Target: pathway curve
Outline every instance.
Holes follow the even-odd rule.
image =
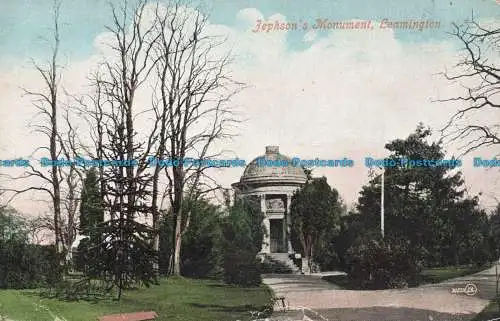
[[[330,320],[371,321],[421,320],[446,321],[469,321],[486,306],[495,295],[495,269],[492,268],[470,276],[455,278],[439,284],[425,285],[416,288],[387,290],[367,291],[344,290],[322,279],[322,275],[263,275],[264,283],[270,286],[277,296],[284,296],[292,308],[305,306],[317,311]],[[478,294],[473,296],[451,293],[451,288],[462,287],[471,282],[478,287]]]

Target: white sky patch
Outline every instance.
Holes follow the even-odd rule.
[[[303,41],[307,42],[311,42],[315,40],[317,36],[317,32],[314,30],[312,29],[307,32],[306,33],[303,38]]]
[[[255,8],[247,8],[242,10],[241,10],[237,13],[236,17],[238,21],[240,21],[243,26],[249,28],[249,29],[255,27],[255,24],[257,20],[263,20],[264,18],[261,12],[259,11]]]

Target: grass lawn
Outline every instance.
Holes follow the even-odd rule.
[[[492,266],[490,265],[480,267],[472,266],[449,267],[445,267],[433,268],[424,269],[421,273],[421,284],[437,283],[456,277],[464,276],[480,272]],[[336,275],[334,276],[327,276],[323,277],[323,279],[340,287],[344,289],[351,290],[361,290],[352,283],[346,275]]]
[[[491,267],[491,265],[486,265],[481,267],[471,266],[449,267],[444,267],[425,269],[421,272],[423,283],[437,283],[456,277],[464,276],[480,272]]]
[[[496,302],[492,301],[488,306],[475,317],[472,321],[487,321],[496,318],[500,318],[500,314],[498,309],[498,305]]]
[[[124,312],[134,312],[154,310],[159,314],[158,321],[216,321],[250,320],[250,310],[259,310],[268,303],[272,295],[269,289],[264,286],[256,288],[241,288],[230,286],[214,281],[179,278],[171,278],[161,281],[160,285],[125,292],[120,302],[107,299],[95,303],[87,301],[68,302],[51,299],[41,299],[36,291],[20,290],[0,290],[0,314],[16,321],[54,321],[56,316],[63,321],[94,321],[99,316]]]

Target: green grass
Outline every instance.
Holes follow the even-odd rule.
[[[146,311],[155,310],[159,315],[158,321],[209,321],[250,320],[250,315],[249,311],[262,309],[269,301],[272,295],[269,289],[264,286],[256,288],[241,288],[227,285],[214,281],[179,278],[171,278],[161,281],[160,285],[125,292],[120,302],[109,299],[93,302],[85,301],[69,302],[52,299],[42,299],[36,291],[20,290],[0,290],[0,314],[16,321],[54,321],[55,316],[68,321],[94,321],[99,316],[118,313]]]
[[[474,274],[489,268],[492,265],[480,266],[482,267],[472,266],[448,267],[431,268],[425,269],[421,272],[421,280],[420,284],[439,283],[447,280],[452,278]],[[349,290],[360,290],[360,288],[353,284],[346,275],[337,275],[333,276],[327,276],[323,277],[323,279],[344,289]]]
[[[496,301],[491,301],[487,307],[477,315],[475,317],[472,321],[487,321],[496,318],[500,318],[500,313],[498,309],[498,305]]]
[[[464,276],[477,273],[491,267],[489,264],[485,266],[479,266],[481,267],[473,266],[447,267],[443,267],[424,269],[421,273],[422,279],[422,283],[438,283],[452,278]]]

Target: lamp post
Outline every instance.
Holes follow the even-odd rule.
[[[385,203],[385,168],[380,166],[377,167],[382,170],[382,173],[376,176],[375,176],[373,171],[370,172],[370,176],[375,178],[372,179],[374,180],[378,177],[380,177],[381,181],[381,185],[380,204],[380,229],[382,238],[384,238],[385,230],[385,219],[385,215],[384,210],[385,206],[384,201]]]

